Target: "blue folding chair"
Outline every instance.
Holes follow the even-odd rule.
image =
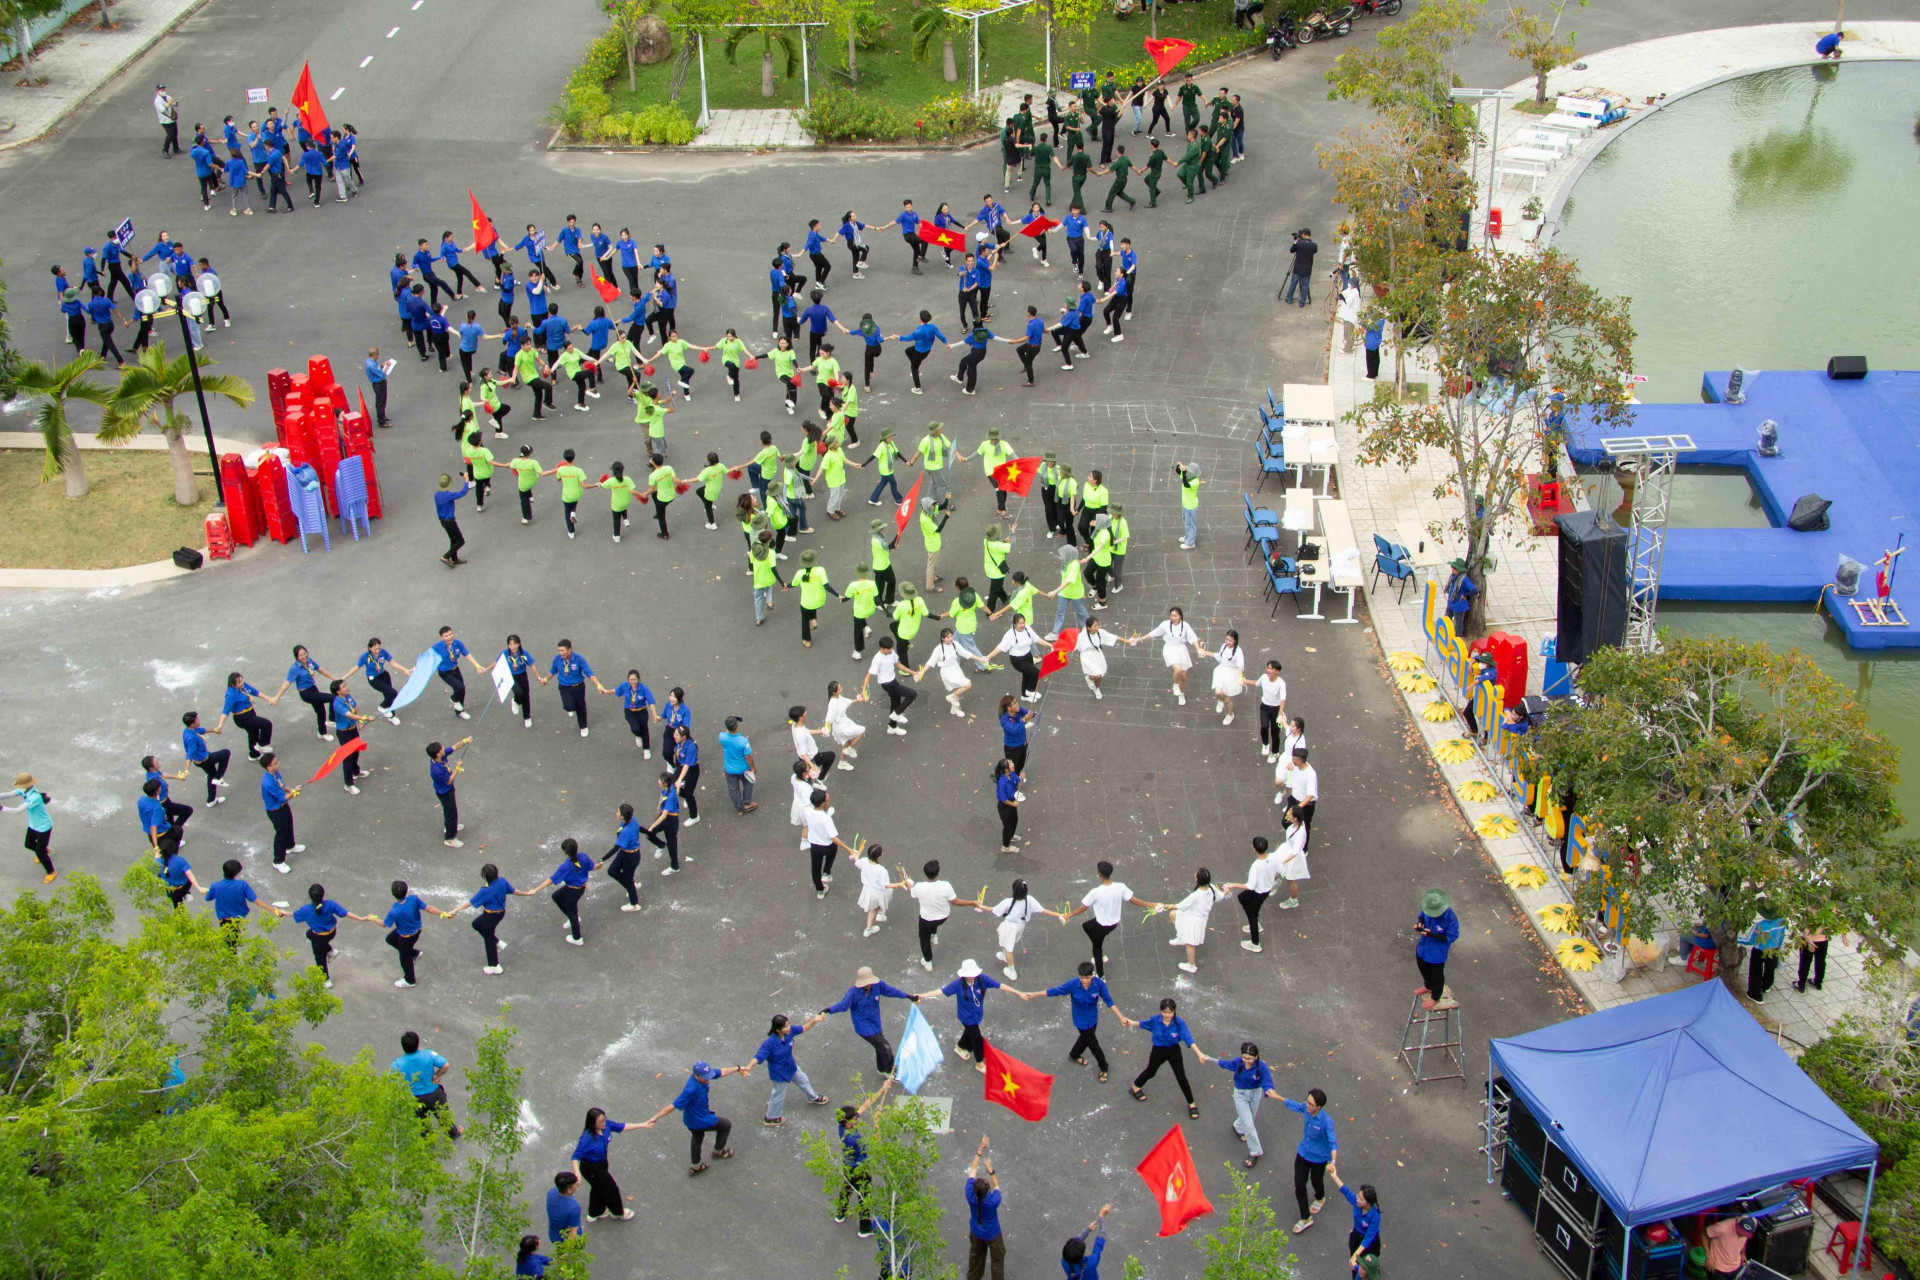
[[[1397,582],[1397,601],[1403,601],[1405,588],[1413,579],[1414,575],[1412,567],[1407,561],[1396,558],[1385,552],[1376,553],[1373,583],[1376,587],[1382,573]]]
[[[1251,502],[1251,496],[1243,494],[1243,501],[1245,509],[1245,520],[1248,536],[1246,545],[1251,545],[1260,529],[1269,529],[1278,534],[1280,522],[1278,513],[1269,508],[1255,508]]]
[[[1296,561],[1289,557],[1280,557],[1277,568],[1271,560],[1266,562],[1268,589],[1274,596],[1274,603],[1270,615],[1270,620],[1277,615],[1278,605],[1282,596],[1293,596],[1297,614],[1299,610],[1300,585]]]
[[[1269,476],[1278,474],[1284,476],[1288,470],[1283,450],[1276,439],[1256,441],[1256,456],[1259,463],[1261,474],[1260,479],[1256,486],[1257,490],[1263,490],[1265,479]]]
[[[1267,400],[1272,416],[1276,419],[1284,419],[1283,406],[1274,395],[1273,390],[1270,385],[1267,389]]]
[[[1264,559],[1271,558],[1271,549],[1280,539],[1281,531],[1277,525],[1262,524],[1253,527],[1250,532],[1250,541],[1252,548],[1248,553],[1247,562],[1251,563],[1256,554]]]
[[[1393,556],[1393,544],[1376,532],[1372,536],[1377,555]]]

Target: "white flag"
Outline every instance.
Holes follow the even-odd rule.
[[[895,1077],[908,1093],[915,1093],[942,1062],[944,1055],[938,1039],[918,1007],[914,1006],[909,1009],[900,1047],[896,1056]]]
[[[506,704],[512,695],[513,677],[504,651],[489,672],[500,703]]]

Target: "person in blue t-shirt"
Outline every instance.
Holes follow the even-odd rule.
[[[425,749],[430,762],[430,782],[442,808],[443,818],[443,843],[450,848],[462,848],[464,843],[457,838],[457,832],[464,829],[458,818],[456,779],[464,767],[463,763],[452,760],[452,753],[470,744],[472,740],[469,736],[447,747],[436,741],[428,744]]]
[[[1131,1084],[1129,1091],[1136,1101],[1145,1101],[1144,1086],[1164,1064],[1169,1067],[1186,1101],[1190,1118],[1197,1119],[1200,1114],[1187,1078],[1180,1050],[1183,1045],[1201,1055],[1188,1026],[1177,1014],[1177,1002],[1171,998],[1163,998],[1159,1003],[1159,1015],[1146,1020],[1131,1022],[1122,1015],[1121,1022],[1149,1033],[1152,1043],[1147,1064]]]
[[[222,865],[222,879],[206,889],[205,900],[213,903],[217,922],[229,928],[227,940],[230,946],[238,946],[238,929],[250,913],[251,906],[261,901],[250,883],[241,878],[243,867],[238,859],[229,859]],[[263,909],[284,918],[289,912],[271,904],[263,904]]]
[[[639,833],[656,848],[655,858],[666,854],[670,865],[661,872],[664,877],[679,872],[678,835],[681,824],[682,799],[676,785],[676,771],[666,771],[659,775],[659,791],[657,812],[650,824]],[[677,751],[684,729],[675,729],[673,750]]]
[[[385,941],[398,953],[402,976],[393,983],[397,988],[411,988],[416,984],[415,961],[418,955],[424,915],[430,914],[449,919],[456,913],[433,908],[412,892],[407,881],[398,878],[389,885],[394,902],[380,922],[390,929]]]
[[[552,1261],[551,1257],[538,1252],[540,1241],[537,1235],[528,1234],[522,1237],[518,1246],[514,1273],[516,1277],[544,1277]]]
[[[158,854],[153,864],[156,872],[165,884],[168,897],[173,907],[177,910],[191,893],[205,891],[194,876],[190,865],[176,849]]]
[[[579,852],[577,841],[569,836],[561,841],[562,862],[546,879],[519,896],[533,896],[550,888],[554,890],[552,901],[568,920],[570,945],[584,946],[577,907],[596,864],[590,857]]]
[[[293,919],[306,927],[306,936],[311,948],[315,964],[323,973],[324,987],[331,989],[333,985],[329,964],[339,920],[355,920],[370,923],[380,923],[377,917],[352,913],[328,897],[323,885],[314,883],[308,889],[309,902],[293,912]]]
[[[1241,1044],[1238,1058],[1213,1058],[1203,1053],[1199,1055],[1202,1062],[1212,1062],[1233,1075],[1235,1115],[1233,1130],[1247,1146],[1248,1154],[1243,1163],[1246,1168],[1253,1169],[1264,1153],[1255,1123],[1261,1101],[1268,1096],[1285,1102],[1284,1096],[1277,1091],[1270,1067],[1261,1058],[1258,1044],[1248,1041]]]
[[[555,1244],[569,1237],[585,1237],[581,1208],[576,1197],[579,1178],[570,1171],[561,1171],[554,1176],[554,1186],[547,1191],[545,1205],[548,1223],[548,1239]]]
[[[442,1082],[449,1069],[449,1063],[441,1054],[429,1049],[422,1049],[419,1034],[407,1029],[400,1038],[401,1055],[391,1062],[390,1071],[403,1078],[416,1105],[416,1115],[424,1119],[436,1111],[449,1108],[447,1093]],[[448,1131],[451,1138],[458,1140],[464,1132],[461,1127],[450,1122]]]
[[[575,653],[570,641],[564,638],[559,641],[547,675],[535,674],[543,685],[551,680],[557,683],[563,712],[575,714],[581,738],[589,737],[589,724],[584,685],[590,681],[600,693],[610,695],[615,692],[603,685],[584,656]]]
[[[1357,1270],[1364,1256],[1376,1256],[1382,1251],[1381,1214],[1375,1188],[1370,1184],[1361,1184],[1357,1192],[1345,1184],[1338,1173],[1337,1158],[1328,1165],[1327,1173],[1352,1209],[1352,1223],[1347,1242],[1350,1266]]]
[[[675,1110],[680,1110],[690,1137],[690,1176],[698,1176],[710,1168],[701,1158],[707,1133],[713,1133],[715,1141],[714,1159],[730,1159],[734,1154],[728,1142],[732,1127],[731,1121],[714,1113],[710,1108],[709,1087],[711,1082],[733,1073],[744,1077],[751,1069],[751,1063],[722,1069],[701,1061],[693,1064],[689,1077],[676,1098],[637,1127],[652,1129],[662,1117]]]
[[[1445,982],[1445,966],[1451,946],[1460,937],[1460,926],[1446,893],[1438,889],[1430,889],[1423,895],[1421,911],[1416,921],[1416,962],[1423,984],[1415,994],[1422,997],[1422,1007],[1431,1011],[1443,997]]]
[[[758,808],[753,798],[754,783],[753,750],[750,740],[739,731],[740,716],[728,716],[718,740],[723,754],[723,769],[730,799],[738,814],[746,814]]]
[[[992,1160],[987,1157],[988,1137],[983,1135],[972,1161],[968,1166],[965,1193],[969,1219],[969,1252],[968,1275],[977,1278],[982,1276],[990,1258],[993,1280],[1004,1280],[1005,1243],[999,1218],[1002,1198]]]
[[[1099,1264],[1105,1245],[1104,1220],[1114,1207],[1110,1203],[1103,1206],[1094,1220],[1079,1234],[1067,1240],[1062,1249],[1062,1268],[1068,1280],[1099,1280]],[[1087,1240],[1090,1235],[1094,1237],[1090,1247]]]
[[[926,241],[919,238],[918,229],[921,219],[914,209],[912,200],[903,200],[903,210],[892,220],[899,226],[904,240],[910,251],[912,274],[922,274],[922,264],[925,260],[928,246]]]

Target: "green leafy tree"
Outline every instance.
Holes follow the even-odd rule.
[[[1893,959],[1920,938],[1920,849],[1898,835],[1902,820],[1893,800],[1898,751],[1870,727],[1863,709],[1804,655],[1724,638],[1666,635],[1659,654],[1600,649],[1579,671],[1580,704],[1550,718],[1535,746],[1557,789],[1572,790],[1613,881],[1627,889],[1630,932],[1651,935],[1651,903],[1659,903],[1681,921],[1705,920],[1718,937],[1732,937],[1761,915],[1784,917],[1796,927],[1855,932],[1867,952]],[[1598,909],[1604,886],[1596,875],[1580,891],[1582,908]]]
[[[1551,0],[1544,13],[1537,13],[1515,0],[1509,7],[1500,34],[1506,41],[1510,56],[1527,65],[1535,78],[1535,105],[1545,106],[1547,77],[1552,70],[1571,61],[1575,53],[1577,33],[1572,31],[1561,33],[1559,27],[1572,0]],[[1585,7],[1587,0],[1578,0],[1579,7]]]
[[[962,28],[963,20],[950,15],[937,3],[928,3],[916,12],[911,19],[911,54],[916,62],[931,63],[934,48],[938,46],[941,51],[943,79],[950,84],[958,81],[959,77],[953,43],[954,36]]]
[[[761,64],[761,96],[770,98],[775,95],[774,56],[776,50],[781,54],[783,73],[791,78],[798,59],[797,45],[791,28],[778,24],[786,19],[784,12],[776,12],[773,7],[750,0],[734,20],[741,24],[728,29],[723,51],[730,65],[738,65],[741,50],[757,40]]]
[[[861,1120],[867,1159],[861,1167],[867,1176],[866,1209],[875,1224],[876,1249],[882,1273],[922,1280],[954,1280],[958,1268],[946,1260],[941,1225],[944,1209],[942,1199],[929,1184],[929,1176],[940,1158],[933,1113],[910,1095],[872,1108]],[[837,1203],[847,1185],[847,1172],[837,1134],[820,1131],[802,1131],[806,1171],[818,1178],[829,1203]]]
[[[1478,635],[1485,630],[1494,538],[1523,524],[1526,509],[1519,496],[1529,467],[1543,450],[1558,449],[1558,435],[1542,417],[1550,392],[1566,415],[1583,415],[1604,429],[1629,421],[1627,389],[1633,334],[1625,301],[1606,298],[1581,279],[1574,261],[1556,253],[1482,255],[1429,246],[1416,254],[1380,304],[1388,313],[1416,315],[1427,336],[1426,352],[1439,381],[1428,403],[1404,404],[1385,386],[1348,416],[1360,433],[1361,461],[1411,468],[1435,450],[1451,464],[1433,496],[1460,502],[1460,515],[1445,525],[1465,543],[1468,569],[1481,588],[1464,623],[1463,634]]]
[[[64,0],[0,0],[0,29],[11,30],[16,52],[22,63],[22,76],[16,83],[23,87],[37,86],[45,82],[43,78],[35,78],[33,42],[28,26],[29,22],[57,12]]]
[[[1259,1184],[1249,1181],[1239,1168],[1226,1164],[1230,1180],[1229,1192],[1214,1207],[1221,1225],[1193,1242],[1205,1259],[1199,1280],[1292,1280],[1298,1259],[1286,1249],[1291,1236],[1279,1226],[1269,1200],[1260,1193]]]
[[[1359,98],[1381,113],[1407,112],[1436,124],[1455,115],[1455,105],[1448,94],[1455,85],[1454,55],[1478,30],[1486,0],[1421,0],[1402,21],[1379,28],[1372,46],[1357,44],[1339,55],[1326,73],[1330,98]]]
[[[23,360],[12,345],[10,327],[7,317],[5,280],[0,279],[0,403],[11,399],[17,390],[17,379]],[[0,270],[4,270],[4,261],[0,261]]]
[[[625,56],[630,92],[636,91],[636,62],[639,46],[644,36],[645,26],[642,20],[652,15],[656,6],[654,0],[603,0],[603,9],[609,20],[610,29],[619,41]]]
[[[68,362],[55,368],[32,361],[20,368],[14,380],[16,393],[34,405],[34,422],[42,437],[44,451],[43,482],[63,475],[67,499],[84,498],[90,492],[85,467],[72,430],[69,405],[76,401],[106,408],[112,396],[111,390],[88,375],[103,366],[99,354],[83,350]]]
[[[123,371],[120,382],[103,412],[99,436],[104,443],[125,444],[149,426],[166,439],[172,464],[175,502],[185,508],[198,504],[199,494],[191,455],[186,444],[187,435],[198,427],[196,421],[176,407],[176,400],[195,397],[193,372],[186,354],[168,359],[164,341],[155,341],[139,353],[134,364]],[[200,385],[206,395],[222,397],[243,410],[252,404],[256,395],[250,384],[236,376],[206,372],[217,361],[199,359]]]

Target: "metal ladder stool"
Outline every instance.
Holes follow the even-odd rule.
[[[1415,995],[1404,1030],[1399,1055],[1412,1074],[1414,1089],[1429,1081],[1456,1079],[1466,1081],[1464,1058],[1461,1052],[1463,1041],[1462,1013],[1459,1003],[1451,997],[1442,998],[1430,1009],[1422,1007],[1422,996]],[[1425,1058],[1430,1050],[1438,1055],[1434,1073],[1426,1073]]]

